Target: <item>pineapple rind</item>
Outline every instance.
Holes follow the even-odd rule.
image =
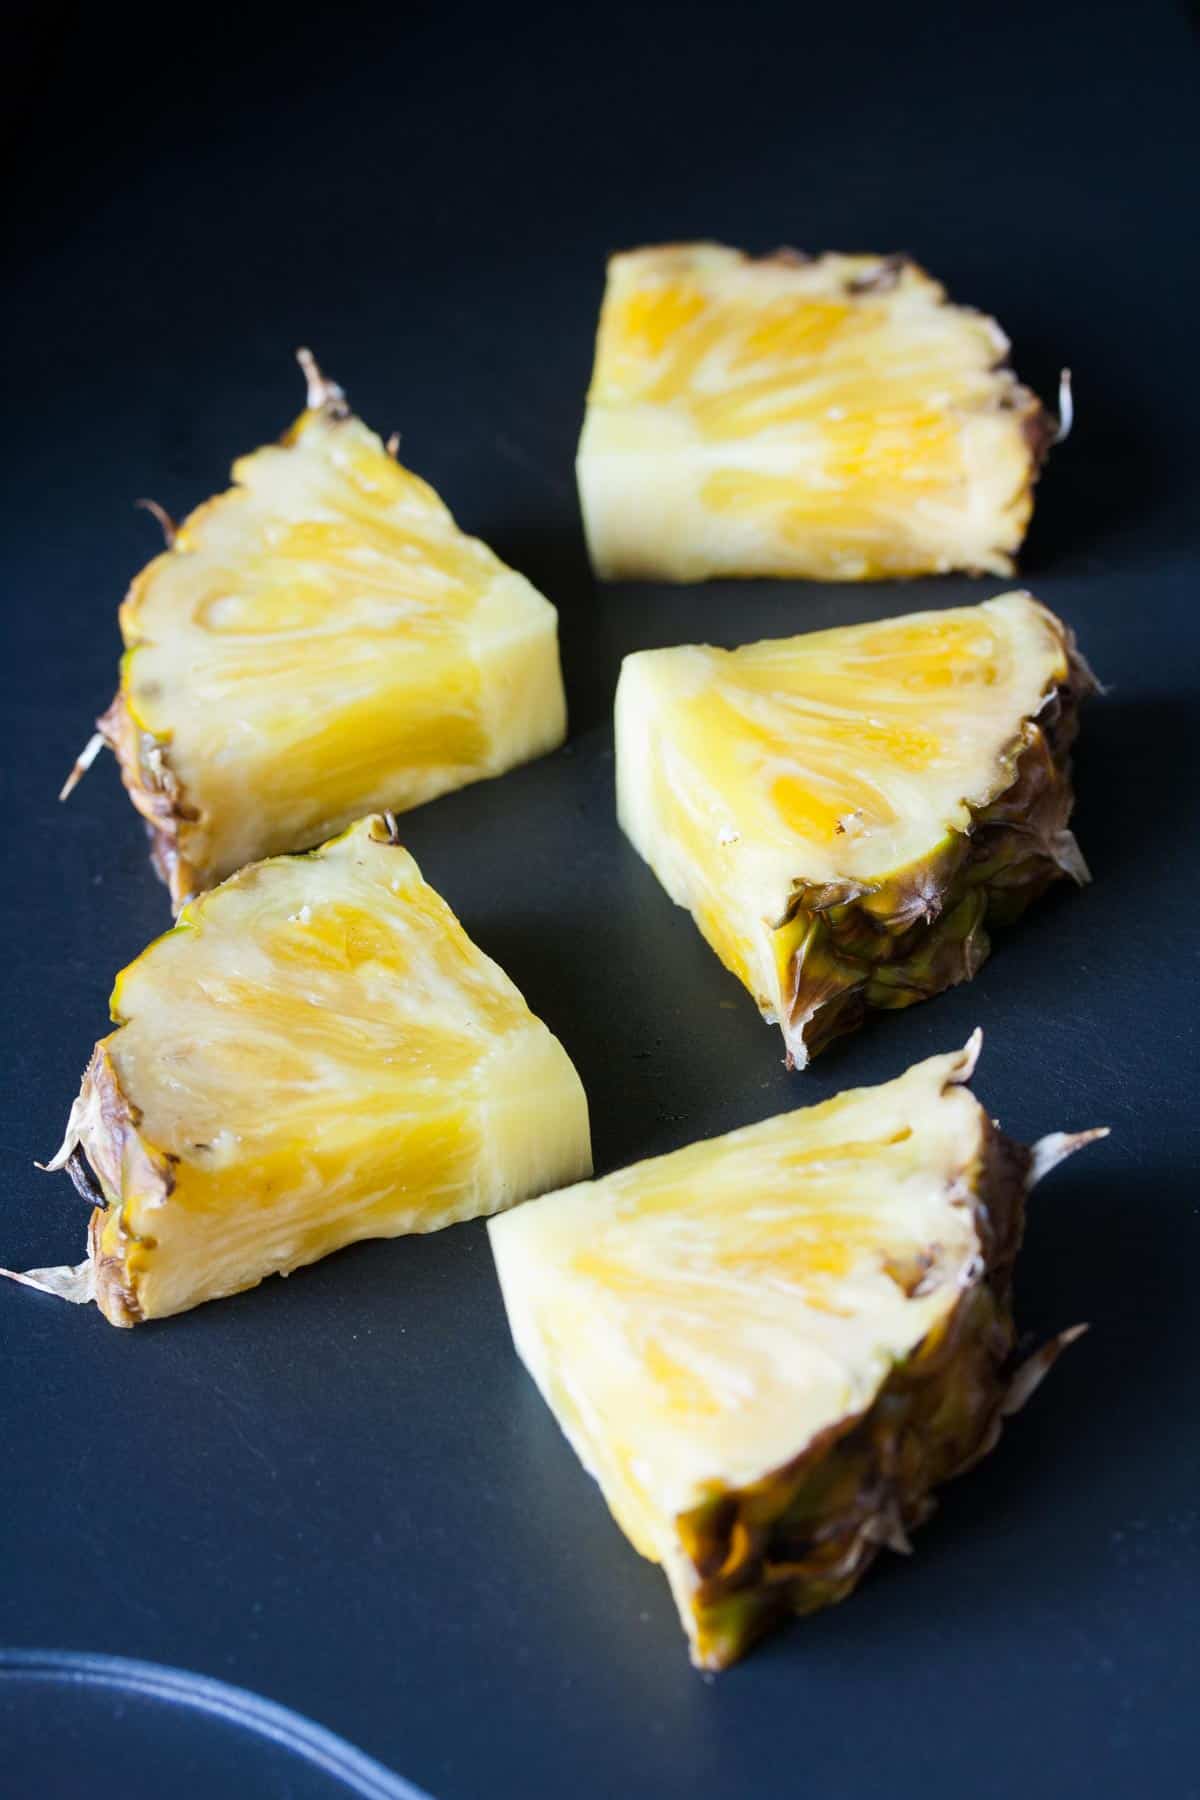
[[[1008,341],[993,319],[949,302],[942,286],[907,258],[829,254],[813,259],[787,251],[756,259],[717,244],[653,246],[611,258],[577,467],[583,514],[593,564],[601,578],[694,581],[715,576],[799,577],[836,581],[871,580],[961,569],[1009,576],[1032,512],[1032,489],[1054,429],[1040,402],[1007,368]]]
[[[74,1180],[96,1201],[88,1239],[97,1303],[112,1324],[131,1325],[254,1286],[268,1274],[288,1272],[359,1239],[425,1232],[502,1208],[590,1170],[587,1106],[580,1080],[560,1043],[529,1010],[508,976],[474,946],[380,817],[363,821],[315,852],[253,865],[188,905],[177,924],[118,977],[111,1006],[118,1029],[94,1049],[63,1147]]]
[[[235,463],[235,488],[197,508],[176,532],[171,547],[136,576],[119,614],[125,645],[118,695],[97,726],[118,757],[124,784],[150,832],[154,865],[169,886],[174,906],[253,860],[318,844],[373,809],[405,810],[467,783],[494,776],[558,746],[566,732],[555,608],[480,542],[464,535],[434,491],[396,463],[339,398],[306,411],[281,441]]]

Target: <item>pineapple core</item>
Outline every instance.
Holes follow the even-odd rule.
[[[616,700],[618,810],[623,828],[675,901],[690,910],[711,946],[754,996],[765,1017],[781,1024],[790,1060],[799,1067],[832,1036],[858,1025],[866,1007],[900,1008],[974,974],[989,949],[988,926],[1011,919],[1057,875],[1086,879],[1086,869],[1067,825],[1072,803],[1068,751],[1076,730],[1076,701],[1093,683],[1064,625],[1026,593],[1015,593],[978,605],[725,649],[691,646],[636,653],[624,659]]]
[[[106,1317],[119,1326],[167,1315],[297,1268],[358,1239],[429,1231],[501,1208],[591,1171],[587,1107],[582,1085],[565,1051],[500,968],[478,949],[393,835],[392,821],[373,817],[309,855],[279,858],[250,867],[186,907],[177,925],[118,976],[111,1007],[120,1029],[97,1045],[55,1167],[70,1163],[78,1186],[99,1186],[91,1236],[90,1285]]]
[[[516,1348],[633,1546],[665,1569],[697,1665],[721,1669],[775,1620],[843,1598],[885,1542],[905,1547],[905,1532],[929,1514],[929,1490],[991,1447],[1003,1412],[1033,1386],[1027,1373],[1014,1388],[1009,1283],[1028,1185],[1086,1137],[1046,1139],[1033,1153],[1001,1136],[966,1088],[979,1039],[961,1052],[924,1062],[885,1086],[849,1092],[813,1109],[786,1114],[537,1200],[488,1226]]]
[[[565,735],[565,709],[554,607],[479,541],[462,533],[433,489],[397,463],[309,360],[310,406],[282,441],[237,461],[232,490],[200,507],[179,527],[171,547],[137,576],[119,614],[126,648],[118,696],[99,729],[118,754],[126,787],[151,827],[155,860],[176,905],[252,860],[311,846],[374,809],[402,810],[551,750]]]
[[[993,319],[949,303],[941,286],[906,259],[831,254],[812,261],[786,251],[757,261],[719,245],[700,243],[641,249],[611,259],[577,468],[583,512],[594,567],[602,577],[688,581],[734,575],[860,580],[963,569],[1008,575],[1032,514],[1032,485],[1054,427],[1035,396],[1004,366],[1008,342]]]

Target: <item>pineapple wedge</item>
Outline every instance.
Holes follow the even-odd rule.
[[[283,440],[234,464],[235,488],[197,509],[135,580],[119,613],[125,651],[118,696],[99,723],[99,736],[116,751],[128,793],[150,829],[154,861],[178,905],[252,860],[311,846],[373,809],[404,809],[547,752],[564,739],[565,711],[554,607],[480,542],[463,534],[433,490],[395,461],[375,434],[351,414],[340,388],[324,379],[306,351],[299,354],[309,377],[308,407]]]
[[[313,853],[254,864],[188,906],[175,927],[118,976],[111,1007],[118,1030],[96,1046],[54,1167],[68,1167],[80,1192],[93,1201],[88,1260],[78,1271],[34,1271],[26,1280],[74,1299],[95,1298],[110,1323],[125,1326],[175,1313],[298,1268],[358,1239],[429,1231],[501,1208],[591,1171],[588,1114],[581,1082],[565,1051],[499,967],[479,951],[396,839],[393,817],[366,819]]]
[[[1016,1370],[1009,1286],[1028,1187],[1067,1153],[1102,1132],[1048,1138],[1031,1151],[1003,1136],[967,1089],[980,1034],[961,1052],[924,1061],[885,1086],[854,1091],[549,1196],[490,1222],[489,1233],[517,1350],[624,1532],[643,1555],[663,1565],[698,1667],[723,1669],[776,1621],[844,1598],[885,1543],[904,1550],[908,1532],[932,1512],[931,1490],[984,1455],[1071,1332]]]
[[[1008,575],[1031,516],[1033,484],[1056,427],[1035,396],[1006,368],[1008,341],[993,319],[947,302],[943,288],[907,258],[831,254],[812,260],[788,251],[757,260],[713,243],[646,248],[611,259],[577,468],[585,526],[594,567],[601,577],[693,581],[716,576],[777,576],[850,581],[967,569]]]
[[[868,1007],[901,1008],[974,975],[989,952],[988,927],[1011,919],[1060,874],[1084,883],[1088,872],[1067,823],[1073,803],[1069,751],[1076,733],[1078,699],[1096,685],[1063,623],[1026,593],[1012,593],[982,604],[748,645],[731,652],[698,645],[637,653],[624,659],[616,700],[618,810],[622,827],[675,901],[691,911],[703,935],[783,1032],[790,1065],[802,1066],[834,1036],[857,1027]]]

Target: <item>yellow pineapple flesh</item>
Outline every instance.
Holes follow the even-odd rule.
[[[624,659],[616,700],[618,811],[623,828],[675,901],[690,910],[706,939],[753,995],[765,1017],[781,1024],[790,1061],[800,1067],[834,1035],[859,1025],[867,1007],[900,1008],[974,975],[989,951],[989,926],[1011,920],[1052,880],[1065,874],[1082,883],[1088,873],[1067,824],[1073,802],[1069,759],[1079,699],[1094,683],[1065,625],[1026,593],[1015,593],[978,605],[725,649],[689,646],[637,653]]]
[[[151,829],[155,860],[176,905],[252,860],[313,845],[372,809],[401,810],[539,755],[560,744],[566,728],[555,610],[529,583],[457,526],[436,492],[396,461],[309,360],[309,406],[283,440],[235,463],[233,489],[197,509],[133,583],[119,615],[126,648],[118,696],[99,728],[119,756],[124,782]]]
[[[716,576],[776,576],[851,581],[962,569],[1008,575],[1032,514],[1032,487],[1054,427],[1035,396],[1006,368],[1007,339],[992,318],[948,303],[942,287],[908,259],[831,254],[810,260],[788,251],[757,260],[716,244],[699,243],[644,248],[611,259],[578,460],[581,501],[593,563],[601,577],[693,581]]]
[[[314,852],[252,865],[186,907],[175,927],[118,976],[111,1006],[118,1029],[96,1047],[56,1162],[95,1200],[88,1261],[77,1284],[119,1326],[161,1317],[295,1269],[356,1240],[429,1231],[501,1208],[591,1171],[588,1115],[582,1085],[565,1051],[500,968],[478,949],[396,839],[393,819],[374,816]]]
[[[904,1549],[908,1532],[931,1512],[930,1490],[992,1448],[1004,1413],[1025,1398],[1058,1344],[1017,1375],[1009,1288],[1028,1186],[1092,1133],[1047,1138],[1032,1151],[1003,1137],[967,1089],[979,1037],[962,1051],[917,1065],[897,1080],[766,1121],[537,1200],[488,1225],[515,1346],[621,1527],[640,1553],[663,1566],[698,1666],[723,1668],[775,1621],[843,1598],[886,1542]]]

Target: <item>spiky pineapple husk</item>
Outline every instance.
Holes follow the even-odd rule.
[[[167,1201],[175,1185],[174,1156],[150,1148],[138,1130],[140,1111],[123,1091],[106,1043],[101,1041],[93,1052],[71,1113],[63,1149],[48,1167],[64,1167],[80,1195],[93,1205],[88,1230],[88,1262],[91,1272],[91,1295],[110,1324],[126,1327],[142,1322],[143,1314],[138,1294],[138,1280],[145,1254],[155,1246],[129,1231],[119,1197],[126,1186]]]
[[[125,790],[145,823],[154,870],[169,889],[173,910],[177,913],[201,886],[197,869],[182,846],[186,830],[201,817],[170,764],[169,745],[136,724],[123,685],[107,710],[96,722],[98,731],[115,754]]]
[[[1081,885],[1088,879],[1086,866],[1068,824],[1074,802],[1070,754],[1078,729],[1078,707],[1098,684],[1067,627],[1061,627],[1068,664],[1067,678],[1053,689],[1036,718],[1026,721],[1011,755],[1012,781],[994,800],[972,812],[967,829],[951,834],[931,857],[872,886],[797,884],[787,919],[780,928],[780,956],[787,961],[786,1010],[782,1021],[790,1066],[801,1066],[838,1036],[858,1028],[869,1008],[900,1009],[973,977],[990,953],[989,927],[1010,923],[1055,880],[1067,875]]]
[[[948,1317],[891,1374],[868,1410],[825,1429],[798,1457],[747,1488],[719,1492],[676,1521],[683,1557],[667,1569],[678,1604],[692,1616],[692,1660],[705,1669],[725,1669],[782,1618],[812,1612],[849,1596],[884,1545],[906,1552],[909,1533],[932,1515],[932,1489],[972,1466],[998,1442],[1004,1412],[1015,1410],[1033,1387],[1015,1366],[1016,1335],[1010,1305],[1012,1267],[1021,1242],[1032,1152],[989,1125],[978,1180],[969,1185],[982,1266]],[[892,1277],[916,1292],[924,1270],[896,1270]],[[1063,1334],[1038,1359],[1046,1367],[1069,1334]]]

